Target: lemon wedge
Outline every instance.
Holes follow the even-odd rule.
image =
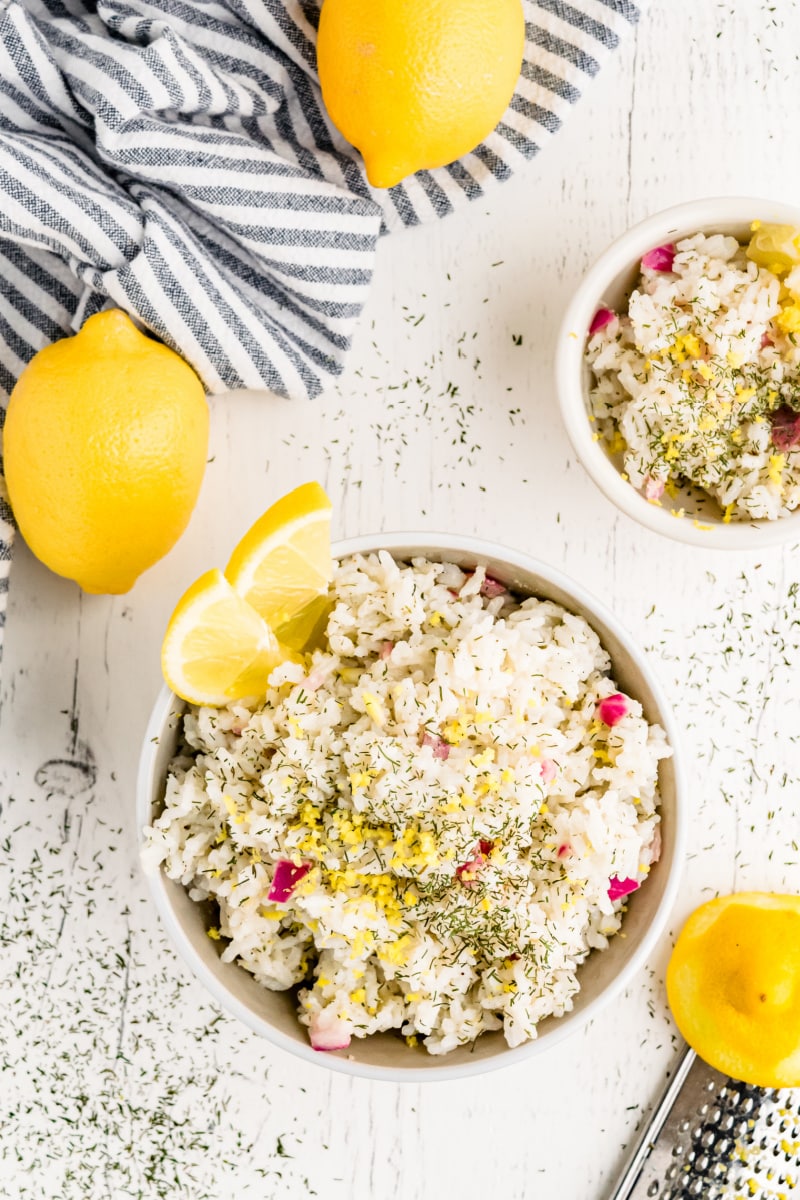
[[[770,1088],[800,1086],[800,896],[750,892],[714,898],[691,914],[675,945],[667,971],[667,995],[674,1018],[683,1036],[706,1062],[742,1082]]]
[[[259,518],[236,546],[225,570],[225,577],[240,597],[253,607],[287,645],[304,648],[302,640],[298,641],[303,630],[311,635],[322,611],[321,597],[326,595],[332,572],[330,540],[331,503],[320,485],[312,481],[299,487],[280,499]],[[292,623],[305,609],[309,610],[295,630]]]
[[[281,644],[291,650],[303,653],[309,653],[324,646],[328,620],[334,605],[333,599],[326,592],[317,596],[275,630],[276,636]]]
[[[178,696],[196,705],[223,706],[233,700],[264,694],[271,671],[288,657],[267,623],[233,588],[219,569],[213,569],[200,577],[181,597],[170,619],[162,647],[162,668],[165,680]]]
[[[755,229],[746,250],[747,257],[780,278],[800,263],[800,230],[790,225],[764,224]]]

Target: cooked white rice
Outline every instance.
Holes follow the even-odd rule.
[[[731,236],[698,234],[678,242],[672,270],[644,270],[625,310],[588,339],[587,356],[596,379],[590,398],[597,432],[623,459],[625,476],[653,502],[668,504],[679,486],[691,482],[717,500],[727,519],[778,518],[800,505],[800,447],[787,448],[774,440],[773,421],[800,408],[800,337],[790,329],[794,321],[776,321],[788,304],[777,275],[745,257],[745,248]]]
[[[188,888],[192,899],[217,901],[220,921],[208,933],[224,941],[223,960],[239,962],[269,989],[297,988],[298,1020],[310,1026],[312,1045],[326,1049],[381,1030],[397,1030],[437,1055],[501,1027],[512,1047],[535,1035],[538,1021],[569,1010],[579,985],[576,969],[591,949],[602,950],[620,925],[623,901],[609,898],[610,881],[642,882],[659,853],[657,762],[670,753],[662,729],[647,724],[635,699],[620,700],[629,712],[612,728],[598,717],[598,703],[615,692],[607,655],[587,622],[551,602],[529,599],[518,605],[483,574],[421,560],[402,566],[383,553],[344,559],[335,570],[327,650],[315,652],[310,667],[287,663],[274,671],[266,697],[220,709],[190,709],[183,720],[187,746],[170,770],[163,813],[147,831],[146,859]],[[278,861],[312,865],[285,902],[267,899]]]

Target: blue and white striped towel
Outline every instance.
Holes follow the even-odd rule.
[[[211,392],[242,387],[267,388],[289,397],[314,396],[339,373],[370,283],[377,239],[382,232],[444,216],[536,155],[638,14],[629,0],[524,0],[527,38],[520,84],[504,119],[482,146],[449,167],[420,173],[384,194],[367,185],[358,154],[336,133],[322,106],[314,62],[318,0],[0,0],[0,393],[7,393],[32,354],[110,302],[125,309],[190,362]],[[11,514],[0,493],[0,589],[5,589],[11,541]]]

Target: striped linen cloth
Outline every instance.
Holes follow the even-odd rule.
[[[121,306],[191,363],[211,393],[243,387],[272,390],[288,397],[313,397],[340,371],[369,288],[377,239],[383,233],[444,216],[506,178],[540,151],[639,12],[628,0],[525,0],[526,46],[520,82],[506,115],[491,136],[469,156],[444,168],[421,172],[385,193],[368,187],[358,154],[336,133],[323,108],[314,64],[318,0],[0,0],[0,393],[7,395],[23,367],[40,347],[80,327],[85,318],[107,305]],[[0,487],[0,589],[5,593],[12,536],[11,514]]]

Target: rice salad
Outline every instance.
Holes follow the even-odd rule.
[[[680,487],[693,484],[719,503],[723,521],[779,518],[800,506],[800,232],[788,226],[762,225],[755,220],[751,239],[745,246],[732,236],[701,233],[647,252],[641,262],[641,276],[623,312],[601,307],[591,323],[586,356],[593,373],[590,418],[612,454],[621,455],[624,477],[653,504],[672,504],[674,516],[685,515],[674,503]]]
[[[510,1047],[536,1036],[537,1022],[569,1011],[579,986],[577,968],[591,950],[602,950],[620,927],[626,897],[642,884],[660,852],[658,763],[671,753],[662,729],[645,721],[639,702],[619,692],[609,674],[609,658],[587,621],[549,601],[515,598],[479,566],[473,572],[419,558],[403,565],[382,552],[344,559],[335,566],[325,646],[303,662],[287,662],[274,669],[266,696],[220,709],[190,707],[183,718],[184,745],[170,767],[163,810],[146,831],[145,858],[187,888],[193,900],[215,902],[219,913],[207,934],[222,944],[222,960],[238,962],[268,989],[296,989],[298,1014],[317,1050],[346,1048],[351,1039],[390,1029],[437,1055],[491,1030],[502,1030]]]

